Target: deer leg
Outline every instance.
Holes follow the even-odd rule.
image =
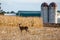
[[[22,30],[21,31],[22,33]]]
[[[27,33],[27,29],[25,29],[26,31]]]

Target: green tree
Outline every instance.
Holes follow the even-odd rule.
[[[11,13],[16,13],[13,11],[11,11]]]
[[[2,11],[2,13],[7,13],[4,11]]]
[[[5,11],[1,10],[0,15],[4,15],[4,13],[7,13]]]

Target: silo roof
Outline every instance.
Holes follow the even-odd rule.
[[[51,2],[49,6],[52,7],[56,7],[57,6],[55,2],[52,2],[52,4]]]
[[[48,4],[45,2],[41,4],[41,7],[48,7]]]

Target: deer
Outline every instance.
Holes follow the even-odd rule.
[[[22,33],[23,29],[24,30],[27,32],[28,30],[28,26],[21,26],[21,24],[19,24],[19,27]]]

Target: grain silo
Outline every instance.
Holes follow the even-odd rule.
[[[48,4],[44,2],[44,3],[41,4],[41,16],[43,19],[43,23],[48,23]]]
[[[49,23],[57,23],[57,14],[56,7],[57,7],[56,3],[52,2],[51,4],[50,2],[49,9]]]

